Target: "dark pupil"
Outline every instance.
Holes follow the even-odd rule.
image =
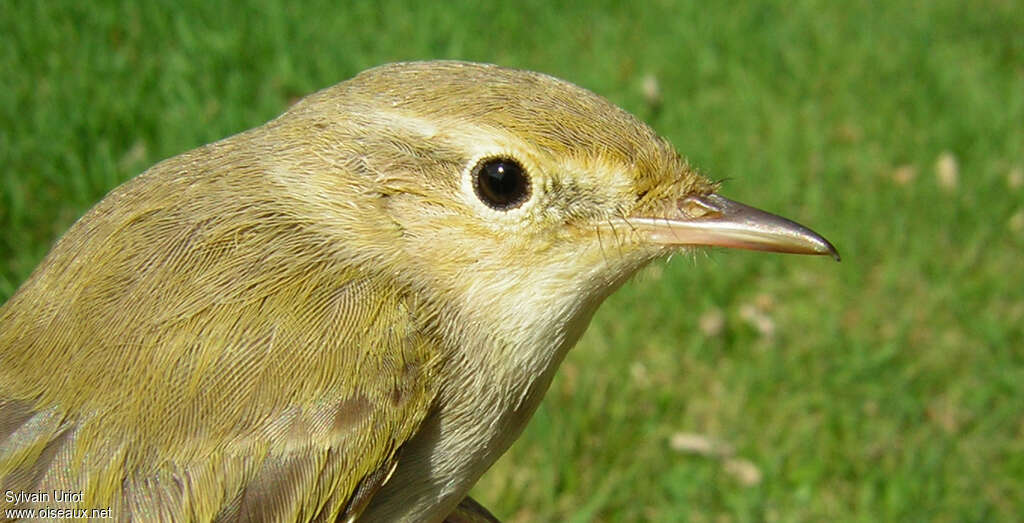
[[[504,210],[518,207],[528,198],[530,188],[529,182],[523,169],[519,163],[509,159],[492,159],[484,162],[478,169],[476,180],[476,192],[483,202],[496,209]]]

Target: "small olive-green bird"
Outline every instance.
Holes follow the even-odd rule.
[[[0,492],[0,509],[106,509],[118,521],[433,521],[489,517],[466,493],[521,432],[544,395],[558,366],[606,296],[651,260],[694,246],[722,246],[795,253],[836,255],[830,243],[804,227],[724,198],[663,139],[632,116],[590,92],[543,74],[472,63],[424,62],[381,66],[302,99],[277,120],[162,162],[111,192],[71,228],[0,312]]]

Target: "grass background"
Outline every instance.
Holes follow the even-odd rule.
[[[654,265],[608,300],[579,346],[571,353],[535,418],[515,446],[478,484],[474,495],[500,517],[514,521],[946,520],[1012,520],[1024,513],[1024,30],[1024,6],[1015,1],[751,2],[556,3],[541,1],[485,6],[466,1],[429,6],[403,2],[166,2],[4,1],[0,9],[0,301],[12,293],[68,225],[113,187],[162,159],[267,121],[296,98],[387,61],[439,58],[485,61],[543,71],[595,90],[646,120],[713,178],[727,178],[724,194],[802,221],[829,237],[845,256],[841,265],[823,259],[718,251]],[[645,94],[644,83],[660,87],[661,105]]]

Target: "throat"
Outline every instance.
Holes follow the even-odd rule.
[[[369,521],[440,521],[447,517],[480,478],[520,435],[539,405],[564,357],[585,331],[597,307],[616,285],[589,286],[604,291],[582,296],[566,292],[535,293],[502,303],[465,299],[462,303],[479,305],[445,309],[463,311],[459,318],[444,318],[445,324],[463,326],[447,333],[448,348],[439,378],[442,383],[431,414],[426,418],[414,437],[403,445],[395,473],[374,497],[364,516]],[[466,317],[466,311],[493,311],[501,317]],[[485,325],[501,325],[499,332],[484,332]],[[457,340],[482,340],[478,343],[458,343]]]

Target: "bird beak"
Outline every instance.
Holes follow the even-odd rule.
[[[832,244],[815,232],[799,224],[784,218],[725,198],[716,194],[700,196],[689,196],[678,201],[678,214],[686,218],[665,218],[631,217],[626,220],[633,229],[654,243],[669,246],[716,246],[773,252],[832,256],[838,262],[840,257]]]

